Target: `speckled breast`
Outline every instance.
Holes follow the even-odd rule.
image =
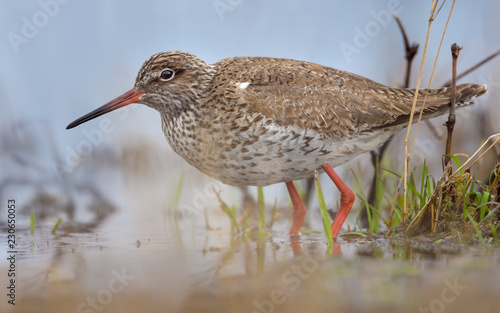
[[[315,170],[321,171],[321,165],[327,163],[334,167],[344,163],[361,153],[373,150],[387,139],[394,131],[387,129],[374,134],[370,132],[358,134],[354,136],[342,138],[328,137],[313,130],[303,130],[295,126],[281,127],[268,118],[257,115],[243,117],[236,125],[232,120],[232,128],[222,120],[215,119],[210,123],[204,125],[196,122],[195,118],[187,114],[173,121],[163,121],[163,131],[173,150],[189,163],[204,173],[228,185],[241,186],[251,185],[262,186],[312,177]]]

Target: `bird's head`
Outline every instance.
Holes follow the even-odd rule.
[[[177,115],[195,105],[197,99],[209,90],[215,71],[214,67],[195,56],[189,53],[181,51],[170,51],[157,53],[144,62],[137,76],[134,88],[95,110],[69,124],[66,129],[75,127],[99,116],[130,104],[135,103],[141,103],[153,108],[164,114],[171,115]]]

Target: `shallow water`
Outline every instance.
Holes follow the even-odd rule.
[[[34,233],[30,233],[26,212],[19,210],[17,220],[16,289],[16,306],[10,305],[6,296],[2,296],[0,312],[288,312],[497,312],[500,307],[500,248],[493,247],[468,246],[451,241],[435,244],[425,238],[417,241],[380,237],[341,236],[333,247],[328,247],[321,232],[310,232],[296,238],[289,238],[287,234],[291,219],[288,203],[283,200],[281,215],[263,240],[231,233],[229,218],[219,209],[212,187],[220,186],[194,171],[175,166],[176,159],[168,162],[168,171],[163,168],[146,171],[144,167],[130,168],[130,164],[137,165],[138,153],[131,164],[122,159],[111,163],[121,163],[120,170],[94,171],[92,177],[81,180],[72,179],[44,192],[55,196],[38,197],[39,207],[47,216],[39,217]],[[173,210],[176,185],[183,171],[185,176],[177,212]],[[234,189],[225,188],[221,197],[230,204],[241,203]],[[4,195],[15,194],[20,208],[27,201],[18,187],[3,190]],[[319,214],[311,207],[308,214],[309,227],[320,229]],[[7,286],[8,260],[2,257],[0,268],[2,285]],[[75,206],[69,210],[62,200],[67,193],[67,186]],[[64,219],[55,235],[50,231],[60,215]],[[256,225],[255,216],[249,223]],[[56,212],[50,215],[48,207]],[[73,223],[67,216],[73,215]]]
[[[88,233],[51,234],[50,225],[38,227],[32,236],[28,230],[19,232],[17,262],[17,296],[15,308],[3,301],[1,311],[24,312],[154,312],[329,312],[337,310],[347,312],[468,312],[497,312],[500,305],[500,248],[469,247],[453,244],[434,244],[401,241],[379,238],[340,239],[330,255],[321,233],[311,233],[301,236],[297,242],[291,242],[284,231],[277,231],[267,238],[259,241],[249,240],[231,235],[228,229],[210,230],[197,228],[172,234],[167,232],[143,232],[128,228],[113,230],[111,226]]]

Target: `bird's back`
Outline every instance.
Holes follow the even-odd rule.
[[[334,167],[350,160],[357,155],[374,149],[387,140],[392,134],[406,126],[415,94],[414,90],[388,87],[361,76],[313,63],[284,59],[257,57],[236,57],[222,60],[214,64],[216,71],[210,90],[199,109],[201,114],[191,120],[197,120],[196,133],[189,142],[181,141],[173,145],[178,147],[178,153],[190,163],[208,175],[230,185],[265,185],[311,177],[315,170],[321,170],[321,165],[328,163]],[[428,90],[424,118],[442,114],[450,104],[450,88]],[[457,86],[457,103],[469,105],[471,99],[487,91],[483,85],[466,84]],[[425,91],[421,91],[416,104],[419,109],[423,101]],[[186,124],[183,120],[177,120],[179,130]]]
[[[261,114],[272,119],[278,124],[284,126],[294,125],[304,129],[312,129],[330,136],[347,136],[372,129],[407,122],[415,94],[415,89],[394,88],[386,86],[364,77],[344,71],[313,63],[288,59],[257,57],[233,57],[216,62],[217,74],[214,78],[214,85],[228,105],[245,106],[250,114]],[[446,109],[450,102],[451,88],[442,88],[427,91],[421,90],[417,102],[417,112],[418,114],[426,93],[424,116],[433,116]],[[458,85],[456,91],[457,105],[470,104],[470,100],[486,92],[485,85],[469,84]]]

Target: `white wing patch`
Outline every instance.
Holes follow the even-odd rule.
[[[243,82],[241,83],[237,83],[236,86],[241,89],[245,89],[249,86],[247,85],[250,85],[250,82]]]

